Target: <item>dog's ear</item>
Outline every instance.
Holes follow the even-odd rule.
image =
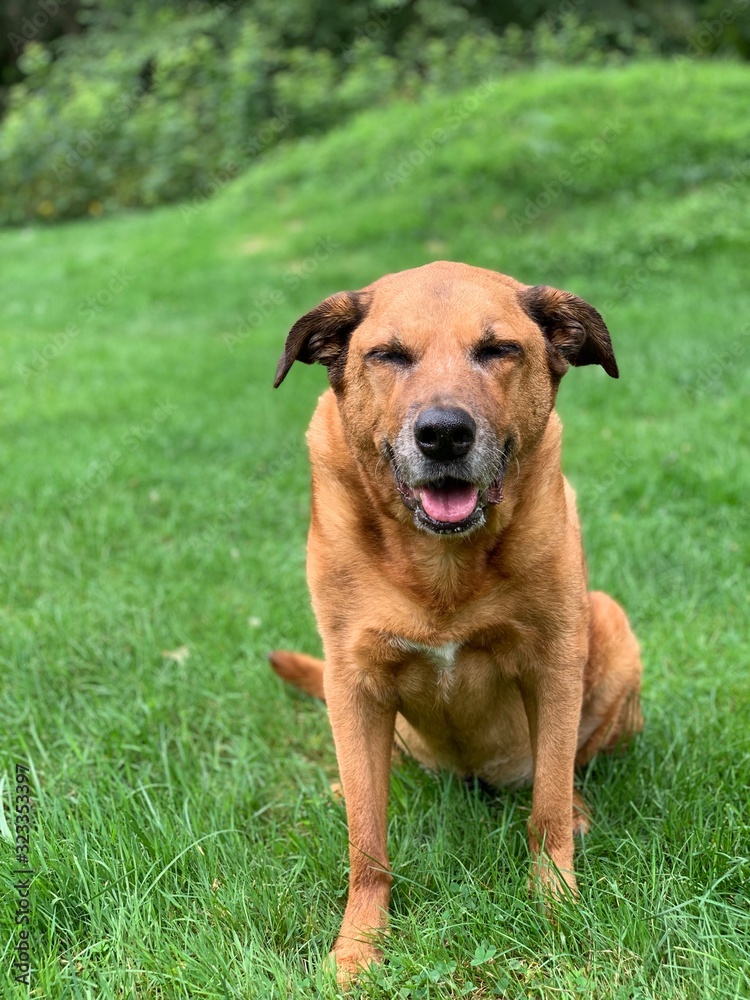
[[[310,364],[317,362],[328,368],[330,382],[335,385],[343,370],[350,336],[354,330],[364,319],[368,311],[370,297],[369,293],[345,291],[332,295],[298,320],[290,330],[285,345],[284,352],[278,363],[274,384],[275,389],[281,384],[295,360]]]
[[[598,364],[613,378],[618,378],[619,374],[608,329],[598,311],[583,299],[568,292],[547,286],[535,286],[518,293],[523,309],[541,329],[547,341],[550,360],[554,375],[561,377],[567,369],[568,364],[579,366]]]

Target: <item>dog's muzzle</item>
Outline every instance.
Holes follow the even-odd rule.
[[[384,452],[390,463],[398,492],[405,506],[413,512],[416,525],[421,529],[437,534],[463,534],[484,524],[486,507],[502,502],[502,484],[509,454],[510,442],[499,448],[493,433],[477,423],[469,413],[459,407],[431,407],[418,414],[413,424],[404,425],[393,446],[384,443]]]

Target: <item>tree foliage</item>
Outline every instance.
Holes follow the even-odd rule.
[[[6,31],[22,78],[11,86],[0,132],[0,223],[19,223],[31,218],[56,219],[107,212],[124,206],[148,206],[194,196],[207,186],[228,181],[282,139],[327,130],[359,110],[399,97],[419,99],[429,92],[454,90],[525,64],[611,62],[646,54],[680,54],[700,59],[717,51],[745,52],[750,36],[750,0],[736,0],[716,10],[718,1],[653,5],[643,0],[616,0],[594,7],[583,0],[562,0],[556,8],[519,0],[357,0],[343,5],[316,0],[196,0],[180,5],[161,0],[97,0],[11,0],[14,30]]]

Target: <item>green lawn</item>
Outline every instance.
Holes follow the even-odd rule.
[[[277,393],[271,389],[275,363],[293,319],[333,290],[359,287],[383,273],[446,257],[575,290],[601,308],[612,332],[622,375],[617,383],[591,367],[568,373],[558,403],[566,424],[565,467],[579,495],[592,586],[609,590],[627,608],[643,646],[646,729],[627,756],[597,760],[581,779],[596,822],[576,857],[582,898],[550,925],[526,897],[528,791],[488,797],[406,763],[393,772],[389,836],[395,876],[388,963],[353,993],[372,998],[747,998],[750,994],[749,541],[750,202],[748,68],[685,63],[519,75],[455,97],[368,114],[328,137],[283,149],[216,196],[198,193],[190,207],[0,235],[2,386],[2,768],[7,821],[16,762],[30,763],[35,801],[31,940],[33,996],[54,998],[335,997],[338,991],[318,968],[339,926],[346,890],[345,809],[329,792],[336,768],[325,708],[283,687],[265,663],[272,647],[319,650],[303,575],[309,478],[303,432],[326,374],[299,365]],[[3,997],[26,995],[9,974],[15,940],[12,845],[0,837]]]

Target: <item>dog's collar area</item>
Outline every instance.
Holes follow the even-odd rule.
[[[492,483],[483,491],[470,482],[448,477],[410,486],[400,472],[391,446],[386,442],[383,448],[390,464],[397,490],[404,505],[413,512],[415,525],[434,534],[455,535],[466,533],[484,524],[486,507],[499,504],[503,498],[503,481],[507,460],[507,445],[503,452],[503,460]]]

